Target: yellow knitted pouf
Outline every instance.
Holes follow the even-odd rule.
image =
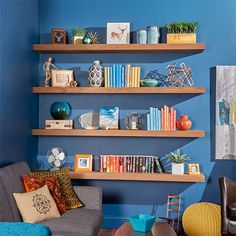
[[[189,236],[220,236],[221,234],[221,221],[220,206],[212,203],[206,202],[200,202],[202,203],[197,203],[189,206],[184,212],[182,220],[183,222],[183,226],[185,233]]]

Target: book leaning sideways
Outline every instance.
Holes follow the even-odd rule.
[[[100,110],[99,119],[99,123],[100,129],[108,130],[111,129],[118,129],[119,121],[119,108],[117,107],[101,107]]]

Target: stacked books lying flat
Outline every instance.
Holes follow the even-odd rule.
[[[159,158],[154,156],[127,155],[100,155],[100,172],[111,173],[122,173],[126,172],[135,173],[153,173],[157,172],[162,173],[164,172],[159,160]]]
[[[160,109],[152,107],[150,107],[150,112],[151,113],[147,114],[147,130],[171,131],[175,131],[176,129],[176,111],[173,107],[169,107],[165,105],[164,106],[164,107]]]
[[[104,67],[104,71],[105,87],[140,87],[140,74],[141,68],[139,67],[129,65],[131,64],[125,65],[118,64],[114,64],[108,67]]]

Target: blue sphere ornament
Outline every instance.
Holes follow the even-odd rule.
[[[92,43],[92,39],[87,35],[83,38],[83,43],[86,44],[91,44]]]
[[[52,115],[53,119],[58,120],[65,120],[69,118],[70,118],[72,109],[70,104],[66,102],[56,102],[52,104],[50,109],[51,117]]]

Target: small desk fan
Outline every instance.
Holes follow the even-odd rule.
[[[50,166],[50,171],[53,171],[58,170],[64,165],[66,157],[65,153],[61,148],[55,147],[57,148],[51,148],[47,153],[47,159]]]

